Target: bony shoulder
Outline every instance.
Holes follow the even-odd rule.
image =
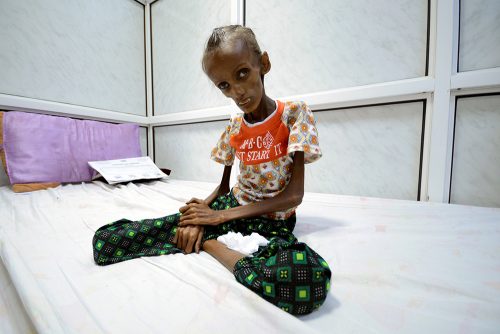
[[[298,101],[300,102],[296,102],[299,104],[299,108],[304,111],[308,111],[309,109],[309,108],[306,102],[302,101]]]
[[[285,103],[285,107],[289,109],[290,111],[295,112],[302,110],[307,110],[308,108],[307,104],[303,101],[288,101],[286,102]]]
[[[304,101],[289,101],[285,103],[286,106],[284,115],[288,115],[286,117],[293,122],[296,118],[302,117],[304,117],[300,115],[304,115],[309,114],[310,110],[307,105]]]
[[[237,125],[241,123],[243,119],[243,113],[237,113],[239,114],[235,114],[231,115],[230,121],[230,125],[233,126]]]
[[[227,128],[227,132],[231,135],[232,135],[239,132],[243,118],[243,113],[239,114],[235,114],[231,116],[228,127]]]
[[[238,123],[236,122],[241,122],[243,118],[243,113],[238,113],[240,114],[236,114],[232,116],[232,122]]]

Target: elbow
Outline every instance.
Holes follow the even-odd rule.
[[[301,204],[303,199],[303,193],[299,193],[301,194],[295,194],[291,196],[290,201],[290,207],[295,207]]]

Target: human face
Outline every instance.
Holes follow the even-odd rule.
[[[261,74],[263,74],[260,58],[250,51],[246,45],[242,40],[235,40],[217,50],[205,57],[203,62],[205,71],[209,78],[226,97],[231,98],[242,111],[247,114],[257,112],[258,108],[262,106],[261,101],[265,95],[263,83],[261,79]]]

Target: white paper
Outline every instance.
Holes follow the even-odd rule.
[[[229,232],[227,234],[221,235],[216,240],[226,245],[229,249],[235,250],[248,256],[250,256],[259,249],[259,246],[266,246],[269,242],[266,238],[255,232],[250,235],[244,236],[239,232]]]
[[[89,165],[105,178],[109,184],[114,184],[122,182],[127,182],[142,179],[156,179],[166,177],[168,176],[160,170],[149,157],[144,157],[99,161],[88,161]]]

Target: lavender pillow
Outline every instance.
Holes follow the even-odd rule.
[[[137,157],[141,156],[138,125],[132,124],[113,124],[95,121],[70,119],[72,118],[20,112],[3,112],[3,132],[0,141],[3,151],[4,165],[11,184],[55,183],[90,181],[96,173],[88,166],[88,161],[105,160]]]

